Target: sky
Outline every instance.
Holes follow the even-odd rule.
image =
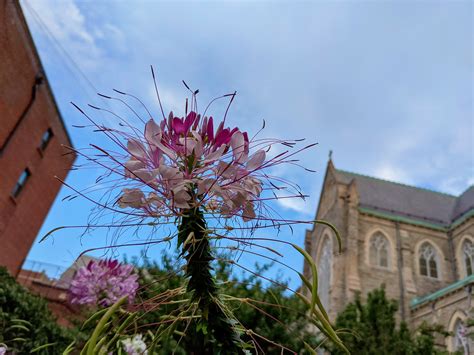
[[[306,201],[285,199],[276,203],[275,208],[287,218],[308,220],[314,217],[330,149],[336,168],[458,195],[474,183],[473,58],[473,4],[469,1],[272,1],[171,2],[127,1],[21,0],[22,6],[55,97],[75,147],[85,147],[91,143],[107,144],[102,137],[71,126],[85,124],[84,118],[70,105],[70,100],[83,107],[90,103],[107,107],[110,103],[97,97],[96,92],[110,94],[114,88],[132,93],[141,98],[155,115],[159,114],[149,68],[151,64],[155,67],[165,111],[183,112],[183,103],[187,93],[181,80],[200,90],[199,99],[202,106],[214,97],[237,90],[237,96],[230,113],[229,122],[251,132],[257,132],[265,118],[266,126],[263,136],[286,138],[304,138],[319,145],[299,156],[303,165],[317,172],[313,173],[288,168],[278,170],[280,175],[299,184],[310,197]],[[106,237],[98,232],[79,238],[81,232],[68,230],[42,243],[35,242],[27,259],[67,266],[85,249],[106,245]],[[92,204],[86,200],[60,201],[71,192],[63,188],[44,223],[38,238],[57,226],[86,224]],[[101,171],[79,170],[69,173],[67,183],[78,188],[90,186]],[[293,233],[285,232],[278,237],[302,246],[306,226],[297,226]],[[302,271],[302,256],[284,246],[285,262]],[[300,282],[293,272],[283,271],[283,275],[293,286]],[[138,255],[138,248],[122,248],[118,254]],[[99,115],[100,119],[112,125],[117,123],[113,118]],[[160,250],[151,249],[150,256],[157,257]]]

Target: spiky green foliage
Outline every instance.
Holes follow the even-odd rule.
[[[219,291],[228,308],[239,321],[238,327],[249,329],[257,335],[243,334],[241,339],[248,343],[254,341],[253,345],[262,353],[270,354],[275,353],[281,354],[282,347],[304,354],[304,341],[314,346],[316,345],[314,335],[310,333],[308,325],[307,306],[296,296],[287,292],[284,281],[278,280],[279,285],[265,283],[256,275],[265,273],[271,266],[256,267],[254,275],[238,277],[231,272],[231,265],[222,261],[217,261],[213,264],[215,269],[213,273],[219,285]],[[155,298],[155,302],[145,302],[144,307],[146,311],[138,319],[140,329],[152,329],[165,320],[167,315],[175,315],[182,301],[187,302],[187,298],[185,293],[175,298],[178,303],[161,303],[155,296],[164,292],[177,290],[183,283],[185,275],[174,258],[164,254],[160,265],[147,260],[141,268],[141,287],[138,299],[151,300]],[[173,353],[180,355],[187,354],[185,347],[181,338],[185,330],[185,323],[181,322],[168,336],[163,337],[155,349],[156,353],[161,355]],[[291,354],[286,349],[283,354]]]
[[[72,340],[72,336],[68,331],[58,326],[53,316],[48,308],[45,300],[29,292],[15,281],[9,274],[4,267],[0,267],[0,343],[6,344],[11,352],[21,354],[25,354],[41,346],[46,346],[38,353],[45,354],[59,354]]]
[[[387,299],[384,287],[374,290],[368,294],[366,303],[362,302],[360,295],[357,295],[355,301],[349,304],[336,318],[336,329],[348,329],[352,333],[341,334],[341,339],[353,354],[374,355],[380,354],[382,348],[384,354],[391,355],[439,355],[448,353],[435,346],[435,338],[437,334],[444,337],[448,335],[440,325],[434,325],[422,324],[415,332],[411,332],[403,321],[398,327],[395,316],[398,309],[397,301]],[[343,354],[338,348],[331,349],[331,354]]]
[[[186,290],[190,295],[190,305],[195,304],[197,312],[192,313],[198,317],[191,319],[186,331],[186,336],[182,341],[189,354],[243,354],[243,344],[237,331],[232,325],[236,323],[229,312],[225,312],[225,306],[220,297],[212,271],[211,263],[214,258],[212,254],[208,236],[206,230],[206,224],[202,211],[198,208],[188,210],[183,216],[178,229],[178,248],[182,247],[182,254],[187,261],[185,275],[187,282]]]

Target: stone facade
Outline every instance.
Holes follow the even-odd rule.
[[[75,158],[74,154],[64,155],[65,151],[62,145],[72,146],[50,88],[18,1],[10,0],[0,0],[0,171],[0,242],[1,246],[0,265],[6,266],[11,273],[16,276],[61,186],[60,182],[54,177],[65,178]]]
[[[339,170],[329,161],[317,210],[316,219],[328,221],[336,227],[342,237],[342,251],[337,250],[335,237],[330,229],[318,224],[306,232],[305,247],[320,266],[324,265],[321,255],[325,244],[332,243],[331,273],[325,282],[321,275],[320,291],[322,300],[327,297],[328,313],[333,320],[358,293],[365,298],[370,291],[384,284],[388,297],[399,301],[398,318],[415,327],[424,320],[430,322],[437,321],[451,331],[458,320],[465,321],[472,310],[471,295],[474,282],[472,256],[467,262],[465,249],[474,244],[474,185],[460,196],[454,196],[368,177]],[[448,349],[454,349],[453,339],[448,339]],[[303,271],[307,278],[311,274],[306,264]]]

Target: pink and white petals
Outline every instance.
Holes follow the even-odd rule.
[[[159,209],[163,211],[168,207],[173,212],[203,205],[214,212],[220,212],[226,216],[243,215],[245,222],[255,217],[253,201],[258,199],[262,191],[262,182],[252,174],[261,168],[265,160],[265,152],[260,149],[249,158],[250,143],[246,132],[242,132],[237,128],[225,128],[222,121],[214,133],[214,121],[212,117],[203,119],[192,111],[184,118],[174,117],[171,112],[168,118],[157,124],[152,118],[146,123],[143,137],[128,138],[127,148],[130,158],[124,165],[125,176],[135,181],[139,187],[132,189],[125,189],[118,202],[120,207],[140,209],[150,212]],[[146,193],[149,197],[145,198]]]

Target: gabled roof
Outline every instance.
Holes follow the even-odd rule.
[[[82,255],[74,261],[72,265],[65,271],[63,273],[60,277],[58,284],[59,285],[66,288],[69,288],[70,284],[74,277],[77,271],[82,267],[84,267],[88,265],[90,261],[97,261],[101,260],[95,257],[85,254],[83,255]]]
[[[474,185],[459,196],[455,196],[426,189],[389,181],[336,169],[336,179],[343,184],[349,184],[354,181],[356,185],[359,196],[359,207],[384,213],[403,217],[423,223],[427,223],[442,227],[448,227],[457,220],[474,208]]]
[[[474,185],[472,185],[464,192],[457,198],[457,201],[455,207],[453,211],[452,218],[453,221],[459,218],[474,207]]]

